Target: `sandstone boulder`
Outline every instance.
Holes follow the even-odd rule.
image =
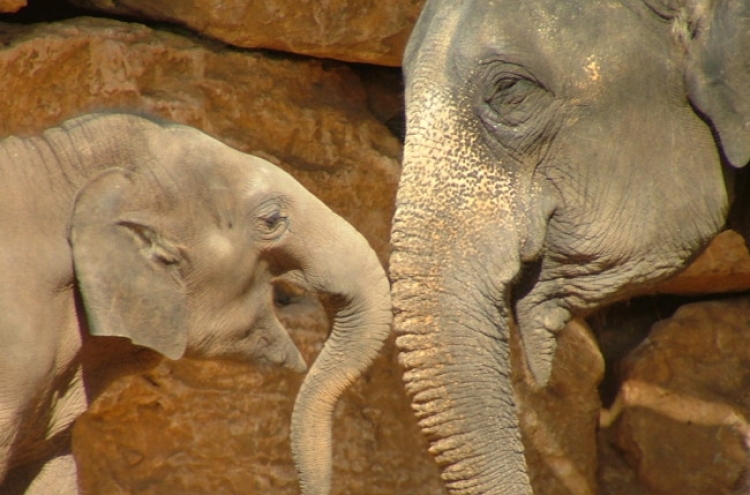
[[[656,324],[648,337],[624,362],[624,382],[606,423],[611,423],[609,435],[612,443],[634,468],[644,493],[656,495],[743,494],[750,492],[750,436],[748,388],[750,381],[750,346],[747,339],[750,326],[750,297],[731,299],[683,305],[673,317]]]
[[[392,66],[400,65],[405,44],[425,0],[330,0],[326,1],[294,0],[251,1],[243,0],[197,0],[189,2],[178,0],[74,0],[78,5],[102,10],[112,14],[134,16],[153,20],[174,22],[231,45],[247,48],[262,48],[297,53],[317,57]]]
[[[657,285],[653,292],[658,293],[691,295],[730,292],[737,292],[750,290],[750,255],[744,238],[735,231],[728,230],[718,235],[709,245],[705,251],[685,270],[676,276]]]
[[[141,376],[130,376],[114,384],[77,423],[73,437],[77,461],[82,468],[80,481],[85,493],[116,495],[160,495],[166,493],[213,493],[242,495],[251,493],[298,494],[299,490],[289,446],[289,421],[294,398],[303,377],[272,368],[255,368],[237,364],[182,360],[175,362],[164,362],[154,370]],[[435,467],[428,458],[399,385],[400,377],[391,358],[383,356],[364,379],[353,387],[337,409],[334,420],[334,476],[332,493],[388,495],[394,493],[444,494]],[[281,310],[279,316],[309,360],[322,345],[328,326],[316,301],[303,299]]]

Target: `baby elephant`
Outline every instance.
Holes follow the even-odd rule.
[[[266,361],[304,372],[306,364],[274,313],[272,281],[283,274],[306,289],[334,294],[340,302],[330,337],[303,384],[294,409],[293,443],[301,479],[320,486],[330,477],[330,434],[332,409],[344,389],[371,363],[389,332],[391,315],[388,282],[380,263],[364,238],[286,173],[265,161],[232,149],[192,128],[124,114],[95,114],[73,119],[36,137],[0,139],[0,393],[0,493],[77,493],[75,464],[70,452],[71,425],[111,377],[134,370],[154,350],[172,359],[187,357]]]

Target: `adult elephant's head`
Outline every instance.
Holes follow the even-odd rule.
[[[530,493],[511,385],[508,342],[511,325],[517,324],[531,376],[542,386],[549,380],[557,333],[570,318],[679,270],[722,227],[730,199],[727,177],[750,158],[750,6],[747,1],[588,1],[428,0],[405,54],[407,130],[403,170],[392,234],[391,272],[398,344],[413,405],[452,493]]]
[[[324,487],[330,472],[331,411],[343,391],[372,362],[390,331],[391,311],[388,280],[378,258],[363,236],[284,171],[260,158],[241,153],[192,128],[151,122],[139,117],[116,115],[87,117],[69,122],[57,132],[83,154],[92,153],[91,139],[114,142],[127,135],[125,144],[105,147],[118,151],[87,160],[113,164],[87,182],[77,195],[70,230],[75,271],[92,334],[120,336],[156,350],[171,358],[188,357],[242,360],[266,360],[303,372],[307,367],[275,313],[273,291],[274,279],[283,275],[311,291],[333,294],[339,302],[330,336],[302,384],[293,415],[293,444],[304,484]]]

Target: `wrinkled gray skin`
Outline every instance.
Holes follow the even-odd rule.
[[[531,494],[511,382],[508,343],[510,327],[517,326],[531,377],[541,387],[549,381],[557,334],[569,320],[680,270],[723,226],[731,198],[733,170],[747,164],[750,154],[750,7],[747,0],[720,0],[713,3],[643,0],[526,0],[428,0],[405,53],[407,132],[402,175],[392,233],[391,279],[398,347],[414,409],[452,494]]]
[[[99,114],[71,120],[36,137],[0,140],[0,351],[0,492],[6,495],[18,493],[77,493],[75,466],[69,446],[70,425],[111,378],[137,369],[156,351],[174,360],[181,357],[265,361],[304,371],[307,366],[274,313],[272,280],[282,274],[308,289],[339,295],[342,301],[329,339],[305,380],[294,410],[294,445],[303,481],[327,476],[325,459],[330,458],[330,411],[343,390],[370,363],[389,331],[390,306],[388,281],[378,259],[363,237],[287,174],[268,162],[232,149],[194,129],[176,124],[160,124],[137,116]]]

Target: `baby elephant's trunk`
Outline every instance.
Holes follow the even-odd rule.
[[[303,495],[324,495],[330,492],[332,464],[332,450],[331,445],[333,409],[346,388],[352,384],[375,359],[390,331],[392,317],[388,279],[376,255],[365,239],[351,226],[320,203],[315,205],[320,218],[334,217],[333,221],[324,226],[318,225],[314,236],[327,241],[322,244],[310,245],[307,251],[310,258],[303,263],[302,274],[307,283],[315,290],[337,295],[342,302],[335,315],[331,334],[302,384],[292,415],[292,448]]]

